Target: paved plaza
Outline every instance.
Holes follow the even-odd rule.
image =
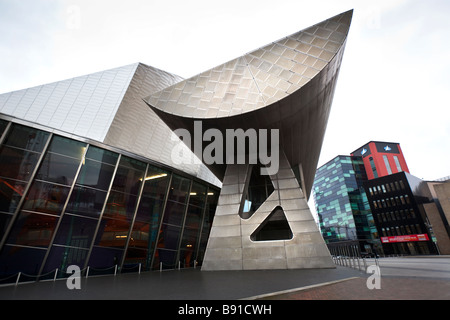
[[[138,274],[120,274],[116,276],[100,276],[81,279],[81,290],[68,290],[65,280],[50,281],[4,286],[0,287],[0,300],[7,300],[210,300],[397,300],[450,300],[450,257],[435,257],[405,258],[382,258],[377,260],[381,271],[380,289],[369,289],[367,284],[373,274],[364,272],[362,263],[360,269],[347,266],[337,265],[335,269],[243,271],[202,272],[198,269],[178,270],[159,272],[155,271]],[[367,259],[366,266],[375,265],[375,259]]]

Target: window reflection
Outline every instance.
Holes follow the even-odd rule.
[[[90,146],[87,152],[86,153],[86,159],[96,160],[104,163],[112,165],[116,165],[118,157],[118,154],[111,151],[110,151],[93,146]]]
[[[58,218],[53,216],[44,215],[27,212],[21,212],[14,224],[13,228],[7,241],[7,243],[35,247],[47,247],[50,243]]]
[[[129,242],[129,247],[148,248],[149,244],[149,241],[154,241],[156,237],[156,234],[157,228],[153,228],[151,231],[150,224],[141,222],[135,222],[132,230]]]
[[[118,191],[135,195],[137,195],[139,191],[140,186],[144,179],[145,168],[145,164],[139,161],[131,159],[127,157],[122,157],[113,183],[112,189]]]
[[[49,136],[49,133],[28,127],[16,124],[13,124],[10,129],[6,138],[4,145],[12,146],[23,149],[38,152],[42,152],[43,149]]]
[[[88,254],[88,249],[69,247],[54,245],[51,249],[44,268],[43,274],[48,274],[48,276],[43,278],[51,278],[55,277],[53,272],[57,269],[61,271],[58,272],[58,278],[64,278],[70,276],[70,274],[66,274],[65,271],[71,265],[76,265],[82,268],[85,264]]]
[[[101,220],[95,244],[98,246],[109,247],[124,248],[128,238],[128,234],[130,229],[131,224],[131,220],[122,221],[124,220],[109,219],[105,218]]]
[[[88,216],[93,217],[99,217],[103,208],[106,197],[107,192],[79,186],[75,186],[73,190],[69,201],[66,210],[66,212]]]
[[[190,180],[181,177],[176,175],[173,175],[171,185],[169,192],[168,199],[174,201],[182,203],[186,203],[190,185]]]
[[[74,247],[89,248],[91,244],[98,221],[99,220],[86,218],[65,214],[58,229],[58,231],[55,237],[54,243],[57,244]]]
[[[153,269],[158,269],[162,266],[162,269],[172,269],[176,267],[176,261],[177,251],[171,250],[158,249],[155,254],[155,256],[153,264]]]
[[[117,219],[130,219],[133,217],[137,203],[137,196],[129,194],[113,191],[111,191],[107,201],[104,213],[104,217],[109,217]]]
[[[87,159],[86,159],[81,169],[76,183],[82,185],[98,189],[105,190],[109,188],[114,171],[114,166]]]
[[[52,139],[48,149],[48,152],[56,153],[72,157],[76,159],[81,160],[86,150],[87,145],[84,143],[70,139],[55,135]]]
[[[36,179],[67,185],[72,185],[73,181],[78,169],[80,162],[79,160],[52,153],[47,153],[36,176]]]
[[[22,182],[16,181],[9,179],[0,178],[0,211],[10,213],[14,213],[17,207],[26,187],[26,184]]]
[[[149,166],[145,180],[145,183],[142,194],[143,196],[157,199],[164,200],[167,190],[167,188],[170,178],[169,174],[166,172],[153,167],[154,166]]]
[[[185,228],[183,232],[183,238],[182,240],[180,249],[190,251],[192,254],[196,249],[199,236],[199,229],[197,228],[194,229],[190,228]]]
[[[98,247],[94,246],[91,253],[88,265],[91,267],[90,274],[110,274],[114,272],[114,266],[118,265],[121,261],[123,254],[123,250],[119,249]]]
[[[166,208],[165,213],[163,219],[164,223],[180,226],[182,225],[184,218],[186,205],[182,204],[176,202],[168,201],[166,205]]]
[[[40,154],[33,152],[18,149],[5,146],[0,148],[0,176],[25,181],[29,180],[35,168],[40,156]]]
[[[46,253],[46,250],[35,248],[20,247],[5,245],[0,255],[0,275],[12,275],[16,274],[20,272],[30,275],[36,275],[38,274],[43,260]]]
[[[164,206],[164,201],[158,200],[151,198],[146,197],[142,197],[139,206],[136,216],[136,220],[140,221],[144,221],[159,225],[160,220]]]
[[[66,187],[38,181],[33,183],[33,184],[28,194],[24,204],[24,209],[27,210],[59,215],[61,212],[68,195],[69,187]]]
[[[178,250],[178,244],[181,233],[181,227],[171,225],[163,224],[160,231],[158,243],[157,247],[167,249]]]

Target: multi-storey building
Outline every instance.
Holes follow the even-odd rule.
[[[409,255],[424,254],[435,254],[439,252],[434,240],[437,240],[432,227],[439,228],[443,222],[438,219],[434,221],[433,226],[430,222],[429,216],[431,213],[426,210],[427,204],[434,203],[428,184],[424,181],[406,172],[401,172],[367,181],[366,184],[369,202],[383,246],[384,253],[388,255],[395,254],[405,254]],[[448,234],[444,234],[438,238],[444,243],[448,242]]]
[[[358,229],[354,214],[349,208],[356,208],[360,203],[358,197],[351,193],[341,191],[348,188],[349,182],[355,181],[360,189],[359,195],[363,195],[365,212],[362,216],[370,217],[372,231],[369,236],[377,240],[377,251],[386,255],[399,254],[413,255],[418,254],[431,254],[447,252],[450,248],[448,221],[436,196],[433,196],[433,186],[439,182],[426,182],[410,174],[399,143],[372,141],[352,152],[350,156],[340,156],[329,162],[317,170],[314,191],[317,211],[323,235],[328,243],[337,242],[344,243],[350,239],[360,241],[369,237]]]
[[[317,214],[322,234],[330,249],[334,253],[339,254],[337,246],[343,246],[355,248],[360,252],[372,253],[380,249],[379,241],[377,241],[378,235],[376,230],[363,184],[367,179],[363,161],[361,157],[353,156],[337,156],[337,157],[320,167],[317,171],[313,188]]]
[[[409,172],[402,150],[399,143],[385,142],[375,141],[371,141],[351,153],[351,155],[357,156],[361,156],[363,160],[367,175],[369,180],[399,172]]]

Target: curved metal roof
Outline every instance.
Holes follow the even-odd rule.
[[[221,130],[242,128],[267,129],[280,129],[280,144],[292,166],[302,165],[305,182],[306,196],[310,193],[326,127],[337,78],[352,17],[352,9],[308,28],[286,37],[198,75],[180,82],[151,95],[143,100],[173,129],[184,128],[194,134],[194,121],[201,120],[203,129],[215,128]],[[208,166],[219,178],[223,177],[225,166],[218,164]]]

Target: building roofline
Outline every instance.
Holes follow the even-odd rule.
[[[349,154],[351,154],[355,152],[361,148],[371,143],[380,143],[395,144],[400,145],[400,143],[396,142],[382,141],[376,140],[372,140],[362,145],[358,148],[357,148],[353,151]]]

